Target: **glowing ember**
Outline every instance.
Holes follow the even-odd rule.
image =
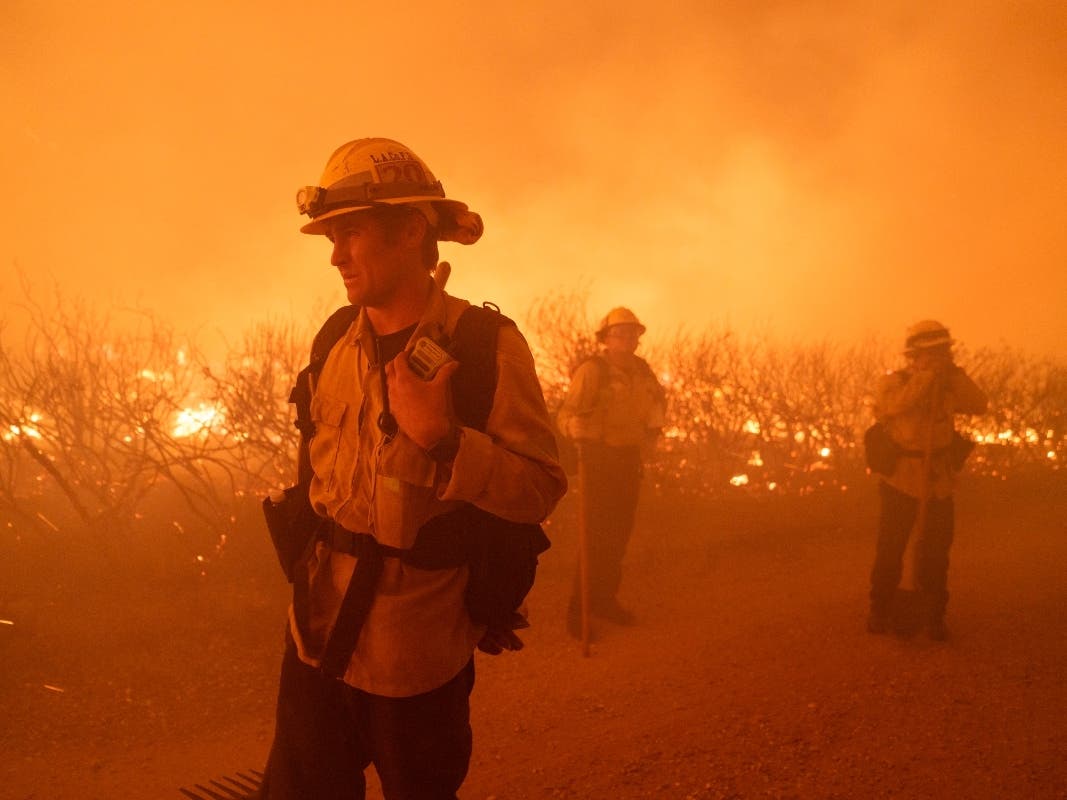
[[[821,457],[826,458],[831,454],[831,449],[828,447],[822,447],[819,452]]]
[[[747,474],[739,474],[741,475],[736,475],[730,479],[730,484],[734,486],[744,486],[749,483],[749,479]]]

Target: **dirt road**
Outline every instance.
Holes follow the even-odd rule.
[[[1067,624],[1067,491],[1063,481],[1027,487],[972,483],[961,492],[950,582],[950,642],[939,645],[921,635],[876,637],[865,633],[866,578],[873,549],[874,494],[867,484],[840,495],[757,502],[740,496],[682,503],[646,497],[628,559],[623,600],[640,616],[633,629],[602,624],[589,659],[563,629],[573,558],[573,498],[566,500],[548,530],[554,541],[531,599],[533,622],[524,653],[493,658],[478,655],[473,708],[475,751],[462,799],[628,798],[1067,798]],[[0,631],[2,726],[0,730],[0,798],[178,799],[177,786],[262,764],[268,747],[286,590],[265,547],[250,545],[228,566],[198,583],[176,580],[147,587],[36,584],[26,577],[7,595],[0,616],[17,622]]]

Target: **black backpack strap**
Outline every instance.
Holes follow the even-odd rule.
[[[501,629],[510,628],[515,609],[519,607],[533,584],[538,555],[551,546],[540,525],[510,522],[468,503],[460,509],[433,519],[421,529],[415,544],[434,560],[438,552],[449,553],[449,542],[463,541],[469,573],[466,601],[468,611],[475,622]],[[497,345],[501,327],[516,324],[491,304],[467,307],[459,319],[452,337],[452,352],[461,364],[453,378],[453,401],[457,416],[466,425],[484,432],[492,407],[498,378]]]
[[[515,325],[514,321],[500,313],[498,308],[489,304],[467,307],[457,321],[450,348],[460,365],[452,381],[454,407],[461,423],[484,432],[492,408],[498,376],[497,345],[500,328],[505,325]]]
[[[313,339],[309,364],[298,373],[288,401],[296,406],[296,417],[294,424],[305,440],[309,440],[314,433],[314,426],[310,414],[310,405],[313,388],[313,382],[321,371],[326,360],[334,345],[346,332],[358,316],[361,307],[353,305],[347,305],[338,309],[327,319]]]
[[[306,642],[308,634],[307,622],[309,616],[307,574],[302,560],[327,521],[319,517],[311,506],[308,494],[311,480],[311,468],[307,451],[308,443],[314,433],[314,424],[311,418],[310,407],[315,381],[334,345],[346,332],[358,315],[360,307],[349,305],[338,309],[327,319],[313,339],[309,363],[298,373],[288,399],[296,408],[295,426],[300,432],[301,437],[298,452],[298,482],[285,491],[285,503],[276,505],[267,497],[263,504],[266,520],[287,577],[293,585],[293,606],[296,625]],[[374,564],[368,564],[364,570],[370,570]]]
[[[318,370],[321,371],[321,367],[335,344],[346,332],[359,315],[361,307],[354,305],[347,305],[339,308],[326,320],[313,340],[311,351],[311,364],[318,364]]]

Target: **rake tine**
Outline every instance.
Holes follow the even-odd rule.
[[[188,797],[198,800],[230,800],[216,793],[210,789],[200,784],[195,784],[193,787],[203,793],[195,793],[183,788],[180,791]]]
[[[227,789],[227,795],[220,794],[213,790],[201,784],[195,784],[193,787],[203,793],[199,794],[192,793],[185,789],[180,790],[188,796],[197,800],[232,800],[241,796],[235,795]]]
[[[211,781],[211,785],[222,791],[223,794],[218,796],[225,799],[223,800],[241,800],[249,796],[245,794],[239,794],[225,784],[217,781]]]
[[[258,792],[262,785],[264,774],[258,770],[252,769],[245,772],[234,773],[236,777],[224,776],[219,780],[210,780],[211,787],[200,784],[194,784],[193,789],[183,787],[178,789],[183,795],[191,800],[253,800],[258,797]]]
[[[241,773],[237,773],[237,778],[225,776],[223,780],[246,792],[254,791],[261,786],[261,781]]]

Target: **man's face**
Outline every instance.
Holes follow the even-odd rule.
[[[641,333],[640,326],[632,324],[616,324],[608,328],[604,335],[604,342],[606,349],[610,352],[625,354],[633,353],[638,345]]]
[[[944,369],[952,364],[952,356],[951,349],[947,346],[916,350],[910,357],[915,369],[922,370],[939,370]]]
[[[417,254],[414,259],[409,239],[401,231],[391,236],[380,217],[370,209],[343,215],[328,221],[326,235],[333,246],[331,262],[339,271],[344,282],[349,302],[369,308],[386,307],[396,295],[398,287],[418,272],[425,272],[418,263]]]

